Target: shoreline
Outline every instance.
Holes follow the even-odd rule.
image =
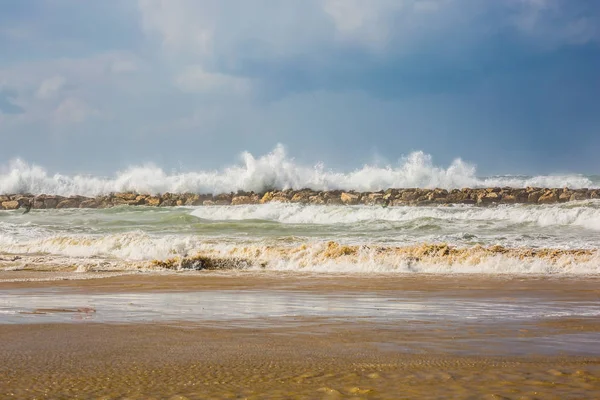
[[[318,205],[414,206],[468,204],[485,206],[499,204],[552,204],[595,199],[600,199],[600,189],[538,188],[531,187],[523,188],[511,188],[489,187],[491,188],[435,189],[405,188],[401,189],[390,189],[373,192],[363,192],[336,190],[328,191],[315,191],[311,189],[271,191],[258,193],[252,192],[222,193],[223,194],[169,193],[151,195],[130,192],[114,193],[92,197],[75,195],[71,196],[64,196],[44,194],[8,194],[0,195],[0,210],[13,210],[21,208],[45,209],[80,208],[109,208],[122,205],[160,207],[185,206],[238,205],[276,203],[294,203]]]
[[[176,274],[167,276],[137,275],[76,282],[69,281],[0,283],[0,290],[17,289],[10,295],[37,299],[45,308],[29,316],[35,323],[0,324],[0,396],[19,398],[45,397],[146,398],[342,398],[514,398],[596,398],[600,392],[600,359],[595,350],[586,355],[581,339],[594,340],[600,333],[600,322],[582,311],[598,300],[598,278],[564,279],[541,278],[461,277],[303,277],[276,274],[245,276]],[[101,317],[116,311],[108,305],[144,314],[140,307],[167,307],[180,316],[173,320],[149,319],[145,322],[101,322]],[[483,307],[497,317],[472,318],[470,307]],[[34,320],[61,313],[70,322],[52,323]],[[546,306],[575,313],[547,315],[538,311]],[[515,318],[505,313],[536,311],[537,317]],[[37,296],[43,296],[70,305],[57,307]],[[205,300],[179,303],[184,296],[198,296]],[[427,305],[433,301],[443,306],[437,313]],[[243,296],[254,298],[247,307],[232,306],[249,300]],[[249,313],[249,318],[236,319],[239,312]],[[18,307],[34,307],[24,299]],[[355,311],[363,307],[368,311],[365,316]],[[316,303],[321,297],[337,299]],[[272,304],[275,292],[280,303]],[[456,307],[468,313],[461,317]],[[216,309],[226,313],[210,314]]]

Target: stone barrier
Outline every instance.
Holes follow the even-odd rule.
[[[327,191],[315,191],[310,189],[271,191],[260,193],[249,192],[225,193],[215,195],[187,193],[181,194],[168,193],[156,195],[151,195],[132,193],[113,193],[96,197],[72,196],[18,194],[0,195],[0,210],[12,210],[29,206],[34,209],[77,208],[107,208],[126,205],[131,206],[146,206],[159,207],[263,204],[273,202],[330,205],[415,206],[461,204],[468,204],[486,206],[498,204],[551,204],[590,199],[600,199],[600,189],[539,188],[533,187],[521,188],[494,188],[434,189],[406,188],[372,192],[362,192],[337,190]]]

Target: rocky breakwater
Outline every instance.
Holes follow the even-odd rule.
[[[227,193],[214,195],[186,193],[180,194],[168,193],[157,195],[130,193],[114,193],[97,197],[18,194],[0,195],[0,210],[12,210],[21,208],[46,209],[79,208],[108,208],[118,206],[148,206],[157,207],[261,204],[274,202],[325,205],[421,206],[430,205],[468,204],[484,206],[499,204],[550,204],[591,199],[600,199],[600,189],[538,188],[495,188],[469,188],[448,190],[444,189],[423,189],[417,188],[391,189],[375,192],[335,191],[316,191],[308,189],[296,190],[270,191],[262,193],[247,192]]]

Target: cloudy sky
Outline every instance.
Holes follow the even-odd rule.
[[[0,2],[0,165],[17,157],[58,172],[110,173],[128,166],[152,162],[165,168],[206,169],[231,164],[243,149],[261,156],[282,142],[290,155],[305,164],[321,161],[334,168],[350,169],[371,162],[394,163],[403,155],[419,149],[432,155],[435,162],[445,166],[458,156],[477,165],[480,173],[505,173],[600,172],[600,2],[591,0],[156,0],[125,1],[32,0]]]

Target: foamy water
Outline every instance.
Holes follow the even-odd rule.
[[[26,215],[19,211],[0,211],[0,265],[7,269],[35,268],[37,262],[83,272],[98,271],[151,270],[206,267],[241,268],[261,270],[348,273],[397,273],[600,274],[600,200],[548,205],[506,205],[485,208],[467,205],[436,207],[327,206],[272,203],[260,205],[156,208],[123,206],[110,209],[33,210]],[[448,244],[453,251],[423,248],[424,244]],[[556,249],[552,253],[543,249]]]
[[[352,189],[362,191],[375,191],[390,188],[419,187],[423,188],[502,187],[525,187],[529,186],[546,187],[593,188],[600,187],[600,176],[585,176],[580,174],[536,176],[500,176],[480,177],[475,166],[458,158],[448,166],[436,166],[431,156],[422,152],[415,152],[401,158],[397,163],[389,165],[360,165],[353,169],[342,171],[332,170],[322,163],[314,165],[304,165],[287,156],[284,146],[279,145],[272,152],[258,157],[246,152],[242,154],[240,162],[215,170],[187,171],[168,173],[156,165],[133,166],[108,177],[54,174],[40,166],[20,160],[15,160],[0,168],[0,193],[20,193],[92,196],[111,193],[132,191],[142,193],[226,193],[240,190],[260,192],[271,189],[295,189],[310,188],[315,190]]]

